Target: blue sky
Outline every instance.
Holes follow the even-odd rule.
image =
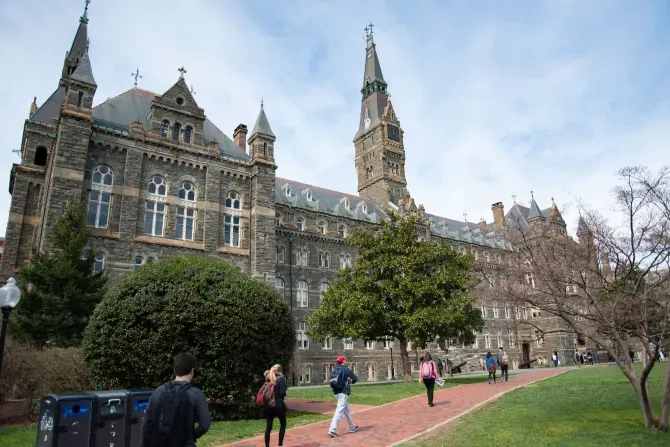
[[[405,134],[408,186],[413,197],[431,213],[458,219],[467,211],[468,220],[491,219],[490,205],[501,200],[509,210],[515,193],[519,202],[528,202],[532,188],[541,207],[548,207],[552,196],[565,212],[571,231],[576,224],[578,198],[608,213],[615,170],[631,163],[656,168],[668,163],[670,140],[670,3],[666,1],[400,1],[318,1],[114,0],[92,0],[89,11],[90,56],[97,84],[96,104],[133,87],[130,73],[140,67],[141,87],[161,94],[176,81],[180,65],[187,67],[186,79],[209,118],[230,136],[238,123],[253,125],[262,98],[277,140],[276,155],[280,176],[354,194],[356,190],[352,140],[358,124],[365,49],[363,26],[372,20],[381,66]],[[34,95],[40,105],[57,86],[64,54],[69,48],[83,10],[83,0],[0,0],[0,34],[5,62],[0,74],[0,121],[4,126],[0,143],[0,232],[4,232],[10,200],[7,188],[11,164],[19,160],[10,150],[20,147],[22,127]]]

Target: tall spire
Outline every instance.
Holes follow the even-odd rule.
[[[70,78],[82,82],[84,82],[97,87],[96,83],[93,76],[92,69],[89,57],[87,52],[85,52],[75,70],[70,76]]]
[[[84,14],[80,17],[79,26],[70,49],[66,54],[62,72],[62,78],[65,78],[72,74],[76,69],[79,62],[86,51],[88,46],[87,25],[89,20],[88,17],[88,6],[91,0],[85,0],[85,7]]]
[[[371,23],[365,27],[366,37],[366,58],[363,85],[361,90],[363,101],[374,92],[378,91],[386,94],[387,84],[384,80],[378,56],[376,51],[376,47],[373,36],[373,30],[374,25]]]
[[[577,232],[578,235],[582,234],[586,234],[590,232],[590,230],[588,226],[582,216],[580,211],[578,223]]]
[[[261,108],[258,116],[252,131],[251,136],[257,134],[261,134],[272,137],[276,137],[275,136],[271,129],[269,122],[264,110],[263,100],[261,100]]]
[[[542,220],[546,219],[545,218],[542,213],[537,203],[534,198],[534,194],[532,190],[531,192],[531,200],[530,209],[527,220],[530,221],[538,218]]]

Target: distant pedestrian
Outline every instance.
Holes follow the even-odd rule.
[[[264,414],[266,419],[265,442],[265,446],[269,447],[270,443],[270,438],[273,426],[274,419],[278,418],[280,423],[279,440],[278,446],[282,447],[287,425],[286,418],[287,409],[284,402],[286,396],[287,386],[286,378],[282,374],[282,369],[280,364],[275,364],[266,374],[266,381],[274,385],[274,407],[265,407]]]
[[[437,364],[438,369],[439,377],[442,377],[443,371],[443,361],[438,359]]]
[[[435,381],[437,377],[437,367],[433,361],[430,353],[426,352],[423,358],[420,369],[420,375],[419,379],[423,382],[427,390],[428,406],[433,407],[434,406],[433,401]]]
[[[583,365],[584,363],[584,356],[581,352],[579,355],[579,359],[580,365]]]
[[[345,356],[340,356],[336,358],[338,366],[331,372],[330,379],[330,385],[337,400],[337,406],[328,433],[333,438],[337,437],[336,430],[340,420],[345,417],[349,426],[350,432],[354,433],[360,429],[353,422],[348,404],[348,397],[351,393],[350,385],[357,382],[358,378],[346,365],[347,360]]]
[[[159,386],[152,394],[146,407],[145,416],[142,426],[142,447],[194,447],[196,440],[202,436],[209,430],[211,422],[207,401],[202,391],[191,384],[196,366],[196,357],[189,353],[181,353],[174,358],[174,367],[175,379]]]
[[[575,351],[574,356],[575,364],[579,367],[581,368],[580,357],[580,355],[578,351]]]
[[[493,378],[494,384],[496,383],[496,361],[494,357],[491,353],[492,352],[487,352],[486,357],[486,365],[488,372],[488,381],[489,385],[491,382],[491,378]]]
[[[481,357],[480,355],[479,360],[480,367],[482,371],[486,370],[485,366],[485,362],[482,356]]]
[[[590,351],[589,353],[588,351],[587,356],[587,363],[592,366],[593,366],[593,356]]]
[[[558,365],[558,356],[557,351],[554,351],[551,357],[553,363],[556,368]]]
[[[508,376],[509,358],[507,354],[501,346],[499,349],[500,366],[501,376],[501,383],[505,382],[506,384],[508,381]]]

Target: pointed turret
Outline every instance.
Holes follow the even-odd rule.
[[[89,84],[98,87],[93,76],[90,60],[88,55],[88,51],[85,51],[74,72],[70,76],[70,78],[75,80]]]
[[[557,225],[565,226],[566,224],[553,198],[552,199],[552,205],[551,210],[549,216],[549,221],[552,223],[559,224]]]
[[[577,233],[578,235],[589,234],[590,232],[588,226],[583,218],[580,213],[579,219],[578,222]]]
[[[363,85],[361,89],[362,101],[359,129],[355,138],[366,133],[374,128],[380,123],[385,110],[389,103],[389,98],[387,90],[388,85],[385,81],[383,76],[379,59],[373,37],[372,23],[365,28],[366,34],[366,54]]]
[[[545,220],[545,218],[542,213],[534,198],[533,192],[531,190],[531,203],[529,208],[530,208],[527,220],[530,222],[531,221],[536,219]]]
[[[72,43],[71,48],[66,54],[62,72],[62,79],[74,73],[81,59],[87,51],[88,44],[87,25],[89,20],[87,15],[88,5],[90,1],[86,0],[86,4],[84,14],[80,17],[79,26]]]
[[[268,119],[265,113],[264,108],[263,101],[261,101],[261,108],[251,134],[252,138],[257,133],[265,135],[274,138],[275,136],[271,129]]]

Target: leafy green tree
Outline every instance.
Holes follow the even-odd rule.
[[[175,257],[145,266],[115,284],[97,307],[87,328],[83,345],[85,363],[97,388],[118,388],[154,387],[173,378],[173,357],[180,352],[191,352],[199,359],[194,382],[202,388],[210,404],[213,416],[218,419],[234,419],[260,415],[252,398],[263,382],[263,373],[274,364],[289,365],[295,345],[295,328],[289,308],[273,287],[252,278],[226,261],[200,257]]]
[[[471,295],[473,258],[469,255],[460,255],[445,244],[419,241],[416,230],[416,217],[403,218],[390,213],[390,219],[375,230],[354,232],[349,241],[358,250],[358,258],[353,268],[345,268],[324,294],[320,307],[308,320],[310,336],[318,340],[329,337],[375,340],[390,338],[398,339],[405,378],[409,380],[411,368],[407,349],[408,341],[422,347],[435,340],[469,344],[474,342],[473,331],[483,328],[483,321],[479,310],[473,308],[474,299]]]
[[[18,305],[10,327],[14,338],[40,346],[51,344],[64,347],[80,344],[85,328],[92,313],[104,294],[107,279],[104,272],[94,272],[96,253],[86,249],[90,233],[86,223],[86,206],[82,201],[74,199],[67,202],[63,213],[58,220],[46,250],[33,254],[29,264],[21,269],[20,278],[23,289],[23,295]]]

